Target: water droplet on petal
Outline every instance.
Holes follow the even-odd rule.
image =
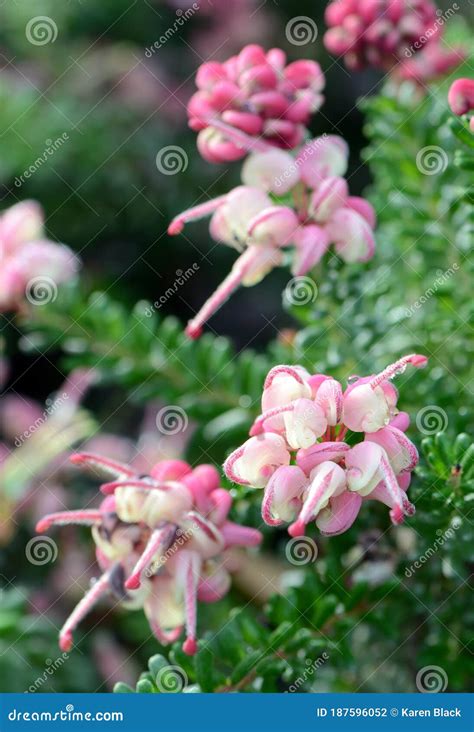
[[[361,377],[358,375],[352,375],[348,377],[347,381],[348,385],[350,385],[358,381]]]

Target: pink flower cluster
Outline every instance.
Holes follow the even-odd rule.
[[[460,116],[466,115],[474,111],[474,79],[462,78],[458,79],[451,85],[448,96],[448,100],[451,110],[455,115]],[[474,114],[470,118],[470,128],[473,133],[474,131]]]
[[[324,37],[326,48],[335,55],[343,56],[348,68],[357,70],[370,66],[389,71],[397,67],[396,72],[398,76],[423,83],[456,67],[463,59],[463,53],[458,49],[449,52],[441,46],[443,22],[438,16],[435,4],[429,0],[333,0],[326,9],[325,18],[329,28]]]
[[[366,377],[353,377],[345,391],[337,380],[323,374],[311,375],[300,366],[277,366],[270,371],[265,382],[262,399],[262,413],[255,421],[250,432],[251,438],[229,456],[224,465],[225,474],[236,483],[265,489],[262,505],[262,517],[268,525],[290,524],[288,531],[293,537],[304,534],[306,525],[314,521],[324,535],[334,535],[346,531],[355,520],[364,500],[375,499],[389,506],[392,522],[398,524],[415,510],[405,494],[418,458],[417,450],[405,434],[409,421],[408,415],[397,410],[398,392],[391,382],[396,375],[404,372],[408,364],[421,368],[428,362],[424,356],[413,354],[402,358],[378,374]]]
[[[9,208],[0,217],[0,311],[15,309],[21,306],[27,296],[41,300],[42,296],[41,289],[49,284],[53,287],[72,278],[78,270],[79,260],[67,246],[53,242],[44,236],[44,216],[41,208],[35,201],[24,201]]]
[[[234,554],[233,547],[258,545],[261,540],[260,531],[233,523],[227,519],[232,502],[231,494],[220,486],[219,472],[211,465],[201,465],[194,470],[185,462],[178,460],[165,460],[156,464],[148,475],[139,475],[130,466],[90,453],[79,453],[70,457],[73,463],[93,470],[110,481],[100,487],[106,496],[99,508],[49,514],[38,523],[37,531],[42,533],[54,525],[76,524],[90,526],[96,546],[96,556],[103,573],[78,604],[60,631],[60,648],[67,652],[72,646],[74,629],[100,598],[109,591],[128,608],[143,607],[153,633],[163,644],[177,640],[186,625],[186,636],[183,649],[189,656],[196,652],[197,601],[214,602],[223,597],[230,588],[230,572],[238,568],[238,556]]]
[[[245,156],[249,148],[264,150],[271,146],[290,149],[301,143],[310,115],[319,109],[323,100],[321,93],[326,81],[318,63],[308,60],[300,60],[286,65],[286,54],[280,49],[272,49],[267,52],[259,45],[247,45],[238,55],[229,59],[223,63],[209,62],[202,65],[197,72],[196,83],[199,90],[191,98],[188,105],[189,124],[192,129],[199,132],[197,143],[201,154],[207,161],[215,163],[237,160]]]
[[[305,144],[294,157],[286,151],[275,149],[250,154],[242,167],[242,185],[227,194],[187,210],[175,217],[168,229],[170,235],[179,234],[186,223],[212,214],[209,231],[213,239],[236,249],[240,254],[230,273],[189,324],[186,331],[190,337],[199,337],[202,326],[240,284],[248,286],[258,283],[271,269],[284,263],[290,254],[292,275],[300,276],[310,271],[333,244],[338,255],[347,262],[365,262],[373,256],[375,245],[373,231],[375,224],[375,214],[370,204],[362,198],[349,195],[348,184],[344,177],[348,163],[348,146],[341,137],[324,135]],[[282,196],[291,202],[281,206]]]

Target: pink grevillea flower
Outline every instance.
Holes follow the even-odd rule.
[[[416,66],[411,63],[406,67],[407,74],[418,76],[417,80],[424,80],[443,73],[462,61],[462,56],[458,53],[455,58],[447,55],[440,45],[443,24],[438,17],[435,4],[429,0],[333,0],[326,9],[325,18],[329,28],[324,37],[326,48],[335,55],[344,57],[345,62],[348,67],[355,70],[370,66],[389,71],[401,63],[403,68],[406,61],[426,55],[426,63]],[[436,46],[436,53],[431,52]]]
[[[44,233],[44,215],[39,205],[33,201],[25,201],[8,208],[0,217],[0,311],[19,308],[27,296],[31,302],[42,302],[57,285],[72,278],[78,270],[79,260],[67,246],[48,240]]]
[[[324,374],[311,375],[300,366],[277,366],[270,371],[265,381],[262,398],[262,411],[250,430],[251,438],[230,455],[223,466],[226,474],[233,482],[264,489],[262,516],[267,525],[290,524],[288,531],[293,536],[304,534],[306,525],[314,521],[324,535],[334,535],[346,531],[355,520],[364,500],[374,499],[388,505],[393,523],[398,524],[415,511],[406,494],[412,472],[418,461],[417,450],[405,434],[409,424],[408,414],[397,411],[398,392],[391,381],[395,376],[404,372],[407,366],[423,367],[428,362],[424,356],[413,354],[401,358],[378,374],[366,377],[352,377],[345,391],[338,381]]]
[[[350,196],[344,175],[348,165],[348,148],[343,139],[336,136],[325,135],[303,145],[295,159],[290,153],[278,149],[250,154],[242,169],[243,184],[229,193],[189,209],[175,217],[167,230],[172,236],[180,233],[187,222],[211,215],[210,234],[214,239],[242,252],[236,261],[232,270],[196,316],[188,323],[187,332],[191,337],[199,337],[202,327],[240,284],[247,286],[258,283],[271,269],[282,264],[290,255],[292,275],[301,276],[314,268],[332,244],[339,256],[347,262],[364,262],[373,256],[375,245],[373,231],[375,224],[375,214],[370,204],[362,198]]]
[[[201,154],[206,160],[216,163],[241,159],[251,150],[265,151],[275,146],[285,149],[292,149],[302,141],[307,123],[311,114],[319,109],[323,100],[321,93],[326,81],[318,63],[308,60],[300,60],[286,65],[286,56],[281,49],[272,49],[267,52],[259,45],[248,45],[236,56],[229,59],[223,63],[209,62],[202,65],[197,72],[196,81],[198,90],[191,98],[188,105],[189,126],[199,132],[197,144]]]
[[[197,651],[196,634],[197,601],[214,602],[226,594],[230,585],[230,571],[236,567],[231,551],[232,547],[257,546],[261,540],[260,532],[252,528],[238,525],[228,520],[232,499],[229,492],[221,488],[218,470],[208,464],[193,469],[181,460],[165,460],[156,464],[148,475],[139,475],[128,465],[90,453],[77,453],[70,458],[74,464],[94,471],[109,480],[100,487],[106,496],[98,508],[61,512],[46,516],[37,525],[37,532],[44,532],[52,526],[74,524],[91,526],[98,563],[103,573],[76,607],[60,631],[60,648],[67,652],[72,646],[74,629],[100,598],[107,593],[113,593],[119,601],[129,608],[143,607],[153,632],[162,643],[175,642],[186,626],[186,638],[182,649],[191,656]]]
[[[455,81],[451,86],[448,95],[448,100],[452,113],[458,116],[467,115],[474,111],[474,79],[460,78]],[[474,132],[474,114],[470,119],[470,127],[472,132]]]
[[[427,45],[422,51],[417,53],[400,63],[396,70],[396,77],[402,80],[409,80],[422,87],[432,81],[445,76],[458,67],[466,59],[466,52],[462,47],[448,48],[444,46],[439,42],[435,42]]]

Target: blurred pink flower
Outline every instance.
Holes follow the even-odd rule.
[[[394,73],[397,77],[410,79],[422,86],[432,79],[445,74],[460,64],[464,57],[464,52],[459,48],[449,51],[441,46],[441,41],[445,19],[431,0],[333,0],[326,9],[325,18],[329,28],[324,37],[325,46],[332,54],[343,57],[348,68],[358,70],[367,67],[373,67]]]
[[[452,112],[458,116],[466,115],[474,111],[474,79],[460,78],[455,81],[451,86],[448,95],[448,101]],[[474,133],[474,114],[470,119],[470,127],[472,132]]]
[[[28,297],[31,302],[43,302],[45,298],[54,296],[57,285],[73,278],[79,268],[79,261],[75,254],[65,245],[55,243],[44,237],[44,215],[39,205],[33,201],[25,201],[8,208],[0,217],[0,311],[19,308]]]
[[[89,453],[77,453],[70,458],[74,464],[90,469],[109,480],[100,487],[106,496],[99,508],[61,512],[44,517],[37,525],[37,531],[44,532],[54,525],[77,524],[91,526],[96,548],[97,560],[103,572],[74,610],[60,632],[60,647],[67,652],[72,646],[74,629],[101,596],[110,591],[129,608],[143,607],[153,632],[163,644],[177,640],[186,625],[186,638],[182,650],[191,655],[197,651],[196,632],[197,602],[215,602],[226,594],[230,585],[230,571],[236,567],[231,547],[259,545],[261,538],[260,531],[236,524],[227,519],[233,501],[229,492],[221,488],[218,470],[208,464],[193,469],[181,460],[159,461],[147,475],[140,475],[129,465]]]
[[[321,93],[325,82],[323,73],[316,61],[300,60],[286,65],[286,56],[281,49],[272,49],[267,52],[259,45],[247,45],[240,53],[224,62],[206,62],[199,69],[195,80],[199,90],[191,98],[188,105],[189,125],[198,132],[198,148],[202,156],[210,162],[223,162],[237,160],[245,156],[249,150],[265,150],[275,146],[286,149],[290,149],[301,143],[310,115],[319,109],[323,100]]]
[[[80,405],[82,398],[95,379],[94,371],[90,369],[75,369],[55,394],[43,405],[16,393],[6,394],[0,398],[0,423],[2,427],[0,449],[0,544],[9,539],[15,527],[18,514],[27,509],[34,515],[61,504],[62,493],[57,480],[67,453],[73,446],[88,438],[96,429],[95,423]]]

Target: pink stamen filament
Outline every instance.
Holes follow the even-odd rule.
[[[71,649],[73,642],[73,632],[77,626],[107,590],[109,586],[110,570],[105,573],[94,583],[75,608],[65,623],[59,634],[59,643],[61,650],[67,652]]]
[[[407,451],[409,458],[409,462],[408,466],[404,468],[402,472],[411,472],[417,464],[418,460],[418,453],[416,448],[412,442],[406,436],[403,432],[399,431],[391,430],[392,434],[396,440],[401,449]]]
[[[151,534],[145,549],[135,565],[130,576],[125,583],[125,589],[134,590],[139,588],[141,584],[141,576],[146,567],[151,564],[156,555],[161,555],[165,552],[172,537],[176,529],[175,525],[170,525],[154,530]]]
[[[402,523],[405,512],[405,506],[408,501],[397,481],[392,468],[388,460],[382,456],[379,467],[386,487],[393,501],[393,506],[390,512],[390,516],[394,524]]]
[[[221,283],[216,290],[204,304],[196,316],[190,320],[186,328],[186,334],[192,338],[198,338],[201,334],[204,323],[213,315],[238,287],[249,270],[261,254],[258,250],[247,249],[236,261],[230,272],[227,276]]]
[[[103,515],[100,510],[79,510],[77,511],[67,511],[50,514],[42,518],[36,525],[36,531],[40,533],[48,530],[53,525],[67,525],[71,524],[93,526],[91,525],[100,524],[103,518]]]
[[[306,525],[314,518],[314,510],[318,503],[324,495],[328,488],[331,482],[334,470],[331,470],[318,480],[314,480],[311,485],[297,520],[289,527],[288,532],[293,537],[299,536],[304,534]]]
[[[77,453],[70,456],[70,462],[76,465],[88,467],[110,475],[116,479],[130,477],[136,477],[135,471],[125,464],[91,453]]]
[[[400,359],[386,368],[372,379],[369,383],[373,390],[385,381],[394,377],[400,371],[405,369],[408,364],[410,364],[417,368],[421,368],[425,366],[427,362],[427,358],[424,356],[416,354],[411,354]]]
[[[265,152],[274,150],[274,146],[260,138],[250,136],[238,129],[216,118],[202,117],[200,119],[224,134],[226,138],[233,142],[239,147],[247,151],[252,151]]]
[[[183,230],[184,226],[187,222],[198,220],[211,214],[220,206],[224,203],[227,197],[227,194],[225,194],[188,209],[184,211],[174,218],[169,225],[168,232],[171,235],[179,234]]]
[[[272,408],[266,411],[262,414],[257,417],[252,426],[249,433],[250,436],[254,436],[260,434],[264,431],[264,422],[270,418],[286,412],[293,411],[295,407],[293,403],[290,404]]]
[[[147,490],[152,489],[162,489],[163,485],[159,484],[155,481],[142,480],[138,479],[132,480],[124,479],[124,480],[109,482],[101,485],[100,489],[103,494],[108,495],[115,493],[116,489],[123,487],[128,487],[139,488]]]
[[[197,591],[201,560],[198,554],[190,552],[182,559],[185,563],[184,571],[185,591],[186,629],[186,639],[183,645],[183,651],[188,655],[193,655],[197,652],[196,631]]]
[[[240,478],[234,470],[234,466],[237,461],[241,458],[244,452],[244,446],[242,446],[235,451],[225,460],[223,468],[225,473],[228,478],[234,482],[243,485],[250,485],[250,482],[244,479]]]
[[[271,510],[274,494],[274,489],[270,485],[270,489],[268,486],[265,490],[263,499],[262,504],[262,517],[265,523],[270,526],[277,526],[282,524],[284,522],[280,519],[274,519]]]
[[[150,626],[155,636],[159,641],[165,645],[175,642],[181,634],[182,630],[182,626],[180,626],[171,630],[167,631],[161,628],[161,627],[155,620],[150,620]]]
[[[275,377],[281,374],[285,374],[295,379],[299,384],[303,385],[306,383],[301,376],[295,368],[285,365],[284,365],[273,368],[267,376],[265,380],[264,386],[264,390],[268,389],[272,384]]]

